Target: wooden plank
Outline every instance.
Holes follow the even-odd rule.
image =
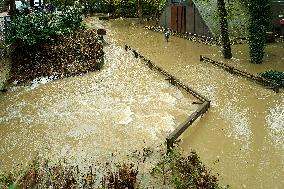
[[[194,112],[182,123],[166,138],[172,139],[176,139],[191,125],[198,117],[206,112],[209,107],[210,102],[205,102]]]
[[[177,6],[178,11],[177,12],[177,32],[181,33],[182,32],[181,28],[182,30],[182,15],[183,9],[182,11],[182,6]]]
[[[200,61],[211,63],[221,68],[230,73],[241,76],[246,77],[246,78],[256,82],[262,85],[266,86],[270,86],[273,91],[277,93],[279,93],[279,89],[280,87],[276,84],[270,81],[265,79],[266,78],[259,77],[241,70],[238,69],[234,67],[215,61],[204,56],[200,56]]]
[[[130,47],[126,45],[125,46],[125,50],[131,50],[136,58],[139,57],[145,61],[147,63],[145,63],[150,69],[154,69],[162,74],[167,77],[166,80],[168,80],[171,84],[179,87],[183,89],[194,96],[198,99],[203,102],[201,106],[194,112],[167,137],[167,147],[169,151],[172,148],[175,141],[195,120],[206,112],[210,107],[210,101],[198,93],[188,86],[184,84],[178,79],[173,76],[164,70],[160,67],[156,65],[149,60],[148,60],[142,55],[141,54]]]
[[[149,60],[147,59],[142,55],[138,52],[131,48],[130,46],[126,45],[125,46],[125,50],[131,50],[134,54],[136,58],[139,57],[143,59],[146,63],[145,63],[150,69],[154,69],[162,74],[167,77],[166,80],[169,80],[170,83],[183,89],[187,92],[189,93],[198,99],[203,102],[207,101],[210,102],[207,98],[203,96],[188,86],[186,85],[181,81],[173,76],[169,73],[164,70],[160,67],[156,65]]]
[[[175,31],[177,30],[177,11],[178,11],[176,6],[172,6],[171,9],[171,29]]]
[[[210,102],[205,102],[194,112],[182,123],[167,137],[167,144],[168,148],[172,147],[175,140],[190,126],[191,126],[194,121],[202,115],[208,110],[210,106]]]

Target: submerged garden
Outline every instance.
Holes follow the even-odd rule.
[[[260,52],[251,52],[253,38],[241,40],[243,44],[237,44],[238,38],[228,38],[231,43],[237,42],[231,48],[233,58],[223,59],[227,44],[224,37],[207,37],[189,33],[178,33],[172,30],[168,44],[160,32],[165,32],[165,27],[157,26],[158,19],[165,7],[165,1],[140,0],[136,1],[99,1],[57,2],[57,7],[61,10],[56,13],[35,10],[30,14],[12,17],[2,33],[1,54],[0,134],[1,138],[0,165],[0,188],[180,188],[221,188],[250,187],[255,185],[254,181],[246,181],[243,177],[251,178],[260,173],[255,170],[258,165],[269,174],[269,170],[277,164],[275,179],[282,175],[283,153],[283,84],[283,55],[279,56],[274,64],[266,67],[266,61],[277,52],[283,51],[283,39],[278,36],[275,44],[266,47],[267,58],[264,53],[265,45]],[[176,143],[174,148],[167,149],[165,142],[168,135],[172,132],[201,106],[199,99],[175,85],[174,76],[207,97],[211,102],[211,109],[194,123],[181,137],[182,141]],[[280,87],[277,95],[269,89],[210,65],[199,62],[199,55],[205,55],[232,67],[251,72],[251,65],[247,63],[241,65],[240,61],[258,63],[264,62],[265,66],[257,68],[253,73]],[[151,70],[153,66],[173,76],[166,78],[158,72]],[[125,43],[138,51],[125,51]],[[264,33],[261,38],[257,37],[258,43],[265,43]],[[260,176],[255,181],[264,185],[265,180],[259,181],[264,177]],[[106,30],[106,35],[102,36],[97,32],[101,29]],[[256,128],[254,124],[267,125],[267,128]],[[264,120],[258,118],[258,111],[262,116]],[[273,187],[273,181],[267,184]],[[227,7],[227,12],[233,7]],[[282,184],[280,180],[276,187]]]

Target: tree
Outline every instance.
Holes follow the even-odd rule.
[[[143,15],[142,10],[142,6],[141,2],[142,4],[141,0],[137,0],[137,13],[138,17],[140,20],[141,22],[142,18],[142,13]]]
[[[225,1],[223,0],[217,0],[217,5],[219,14],[219,18],[221,34],[221,39],[222,43],[223,53],[224,58],[229,59],[233,58],[232,57],[231,47],[230,43],[228,27],[227,17],[227,13],[225,5]]]
[[[10,9],[9,10],[9,15],[13,15],[12,16],[16,15],[16,7],[15,0],[9,0]]]
[[[258,64],[259,64],[263,63],[266,33],[270,23],[271,13],[271,4],[270,0],[249,0],[248,9],[250,14],[249,33],[249,41],[250,51],[251,63]]]

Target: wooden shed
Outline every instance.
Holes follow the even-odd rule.
[[[212,37],[212,34],[207,25],[200,14],[199,11],[192,0],[167,0],[166,5],[162,14],[160,18],[160,20],[159,24],[164,27],[169,28],[173,30],[181,33],[188,32],[206,36],[211,37]]]

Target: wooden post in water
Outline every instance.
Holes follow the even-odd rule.
[[[167,146],[168,153],[174,145],[174,143],[179,136],[190,126],[191,126],[196,119],[201,116],[209,109],[210,105],[210,101],[206,101],[194,112],[182,123],[166,138]]]

